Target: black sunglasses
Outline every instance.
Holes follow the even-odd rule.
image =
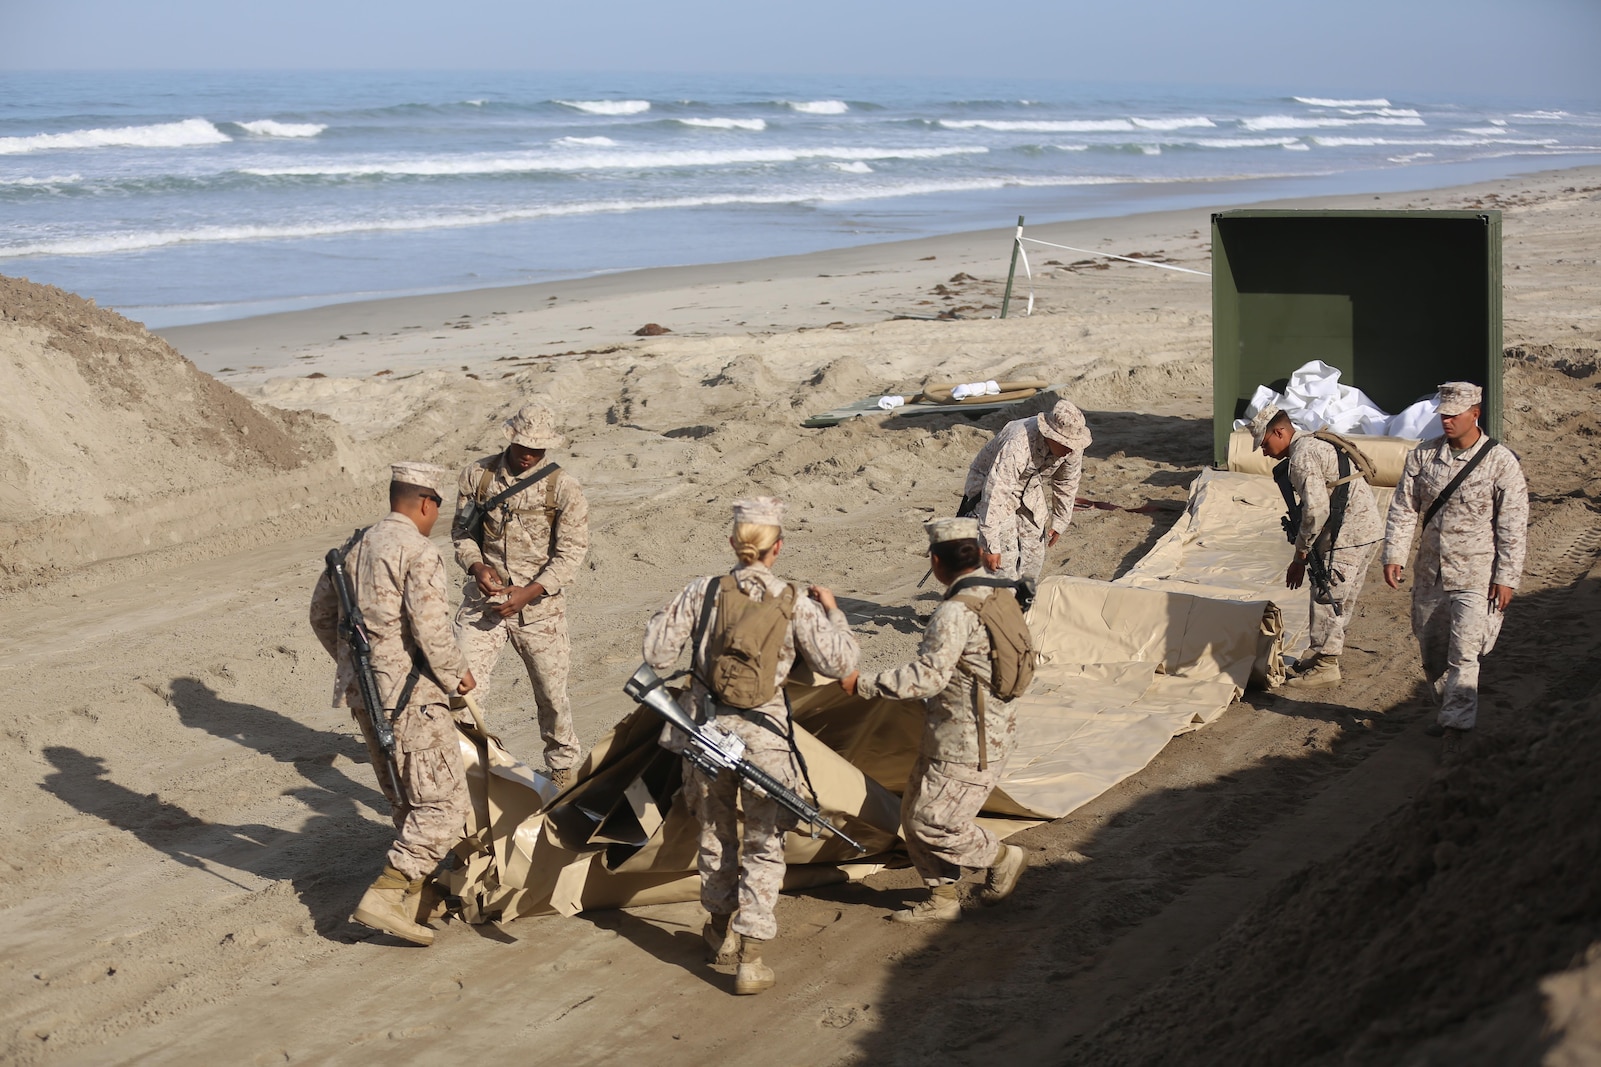
[[[436,507],[441,507],[443,502],[442,497],[431,493],[422,494],[422,499],[432,501]]]

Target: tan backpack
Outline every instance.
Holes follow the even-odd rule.
[[[1012,589],[999,588],[987,598],[958,595],[953,598],[975,613],[987,632],[991,648],[991,678],[988,689],[1000,700],[1011,700],[1023,694],[1033,679],[1036,658],[1025,617]]]
[[[705,635],[702,680],[721,704],[746,711],[766,704],[777,695],[776,673],[797,598],[795,587],[787,583],[782,594],[755,599],[744,592],[730,574],[708,585],[697,635]],[[717,608],[717,622],[707,634],[708,621],[714,604]]]

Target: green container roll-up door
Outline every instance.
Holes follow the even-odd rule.
[[[1280,388],[1293,370],[1316,358],[1342,370],[1341,382],[1361,389],[1377,404],[1392,414],[1433,393],[1440,381],[1467,380],[1485,387],[1484,429],[1493,436],[1500,434],[1502,349],[1501,218],[1497,211],[1342,211],[1242,210],[1213,214],[1214,450],[1217,463],[1226,463],[1228,435],[1258,385]]]

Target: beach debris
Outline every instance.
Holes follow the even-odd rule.
[[[958,284],[966,282],[975,282],[979,280],[975,277],[965,272],[958,272],[949,279],[950,284]]]
[[[672,332],[670,329],[659,324],[652,322],[644,325],[634,331],[634,336],[657,336]]]
[[[930,256],[921,257],[919,261],[933,261],[937,259],[937,257],[933,255],[928,255]]]

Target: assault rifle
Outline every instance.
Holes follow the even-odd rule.
[[[978,506],[982,499],[982,493],[971,496],[965,495],[961,498],[955,517],[960,518],[972,517],[976,515]],[[917,584],[916,588],[921,589],[933,574],[931,566]]]
[[[1294,545],[1298,539],[1303,521],[1303,509],[1289,478],[1288,464],[1286,460],[1278,464],[1273,470],[1273,477],[1287,505],[1287,512],[1280,520],[1288,542]],[[1316,597],[1320,598],[1320,602],[1330,604],[1337,618],[1342,615],[1342,609],[1333,597],[1331,588],[1332,576],[1322,552],[1314,546],[1309,548],[1306,563],[1306,573]],[[1337,525],[1331,521],[1330,526],[1334,529],[1331,538],[1338,533]],[[1341,504],[1343,520],[1343,500]]]
[[[375,739],[382,752],[390,783],[397,798],[405,797],[396,761],[393,729],[380,696],[372,663],[372,648],[364,618],[356,602],[344,564],[345,556],[341,548],[329,550],[325,558],[326,571],[338,595],[340,606],[339,632],[347,643],[356,673],[361,699]]]
[[[819,829],[826,830],[862,854],[866,848],[824,817],[819,809],[743,758],[744,744],[739,738],[712,725],[699,726],[682,709],[666,688],[664,682],[648,664],[642,664],[623,687],[627,696],[648,707],[688,736],[689,742],[683,753],[686,759],[713,780],[724,770],[730,770],[746,782],[759,789],[802,821],[812,825],[814,838]]]

